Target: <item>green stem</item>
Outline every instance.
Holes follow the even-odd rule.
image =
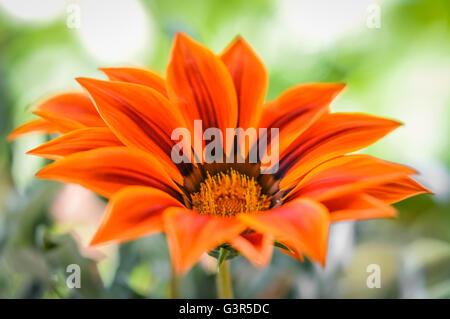
[[[218,298],[223,299],[232,299],[233,297],[232,287],[229,262],[228,260],[223,260],[225,261],[222,261],[218,268],[218,271],[216,279],[217,281],[217,292]]]
[[[172,265],[172,269],[170,281],[170,298],[173,299],[178,299],[179,297],[179,278],[174,268],[173,263]]]

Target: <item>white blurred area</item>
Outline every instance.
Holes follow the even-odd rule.
[[[88,52],[103,63],[116,63],[125,62],[134,64],[137,63],[142,63],[148,58],[151,53],[147,49],[153,47],[154,32],[154,28],[149,17],[139,1],[135,0],[116,0],[112,1],[106,0],[80,0],[81,24],[79,31],[81,40]]]
[[[65,24],[68,29],[72,26],[74,31],[79,37],[80,41],[88,53],[100,63],[108,65],[124,63],[131,64],[144,64],[151,56],[150,48],[154,47],[153,43],[154,35],[154,27],[151,19],[139,0],[80,0],[76,1],[60,0],[42,0],[38,1],[22,0],[0,0],[0,10],[5,12],[17,23],[48,23],[60,18],[68,21]],[[78,25],[73,27],[73,21]]]
[[[47,22],[56,18],[62,14],[64,10],[66,4],[66,0],[41,0],[37,1],[23,0],[0,0],[0,7],[11,16],[20,20],[23,22]]]
[[[300,46],[304,49],[313,51],[322,49],[334,43],[345,35],[359,27],[364,29],[371,5],[379,5],[382,0],[341,0],[337,1],[321,0],[309,1],[311,0],[282,0],[279,12],[279,18],[283,30],[289,32],[294,46]]]

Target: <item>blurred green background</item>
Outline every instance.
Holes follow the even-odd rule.
[[[240,256],[231,262],[236,297],[304,298],[450,298],[450,142],[450,2],[446,0],[372,1],[361,0],[323,1],[284,0],[180,1],[95,0],[73,1],[49,0],[36,2],[23,0],[0,0],[0,298],[166,298],[169,292],[170,265],[166,242],[161,234],[125,244],[93,250],[87,247],[105,206],[104,200],[79,187],[34,179],[34,174],[46,161],[25,155],[26,151],[49,138],[41,135],[27,136],[9,144],[4,139],[12,129],[30,119],[33,103],[44,96],[64,90],[80,90],[73,78],[80,76],[104,77],[96,68],[107,66],[144,66],[164,74],[173,35],[180,29],[219,53],[237,34],[243,35],[265,62],[270,74],[269,100],[290,86],[301,82],[324,81],[343,81],[349,85],[331,106],[336,111],[365,112],[401,120],[405,125],[364,152],[415,167],[422,173],[416,178],[436,194],[422,195],[397,204],[400,213],[397,219],[339,223],[332,226],[327,265],[324,269],[308,262],[300,263],[277,251],[269,268],[256,269]],[[214,264],[207,256],[181,281],[181,297],[215,297]],[[68,289],[66,266],[76,263],[81,267],[81,289]],[[368,289],[366,283],[370,263],[381,266],[381,288]]]

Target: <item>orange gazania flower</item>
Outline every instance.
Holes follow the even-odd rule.
[[[358,113],[330,113],[329,104],[343,88],[344,84],[314,83],[297,85],[284,92],[275,100],[264,102],[268,84],[268,75],[265,66],[246,42],[238,37],[219,56],[180,32],[175,38],[165,79],[147,70],[130,68],[102,68],[109,81],[84,78],[76,79],[88,93],[68,93],[55,96],[38,105],[35,113],[39,118],[20,127],[11,133],[10,139],[32,132],[58,132],[62,135],[28,152],[55,161],[37,173],[38,177],[83,185],[110,200],[102,223],[92,241],[93,245],[111,242],[122,242],[158,232],[166,233],[175,270],[185,272],[204,254],[220,246],[236,250],[257,265],[265,265],[270,261],[274,243],[293,257],[302,260],[304,255],[325,265],[330,223],[342,220],[393,217],[396,211],[389,204],[429,191],[408,176],[416,174],[413,169],[366,155],[345,155],[370,145],[401,125],[393,120]],[[275,175],[260,174],[260,163],[176,164],[171,160],[171,150],[175,143],[170,136],[175,128],[186,127],[192,131],[194,120],[203,120],[203,128],[279,128],[279,170]]]

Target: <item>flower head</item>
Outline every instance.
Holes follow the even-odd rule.
[[[220,56],[180,32],[175,38],[165,79],[147,70],[130,68],[104,68],[108,81],[85,78],[76,79],[87,93],[68,93],[55,96],[39,104],[35,112],[40,118],[20,127],[10,134],[11,140],[28,132],[58,132],[62,135],[34,149],[28,153],[56,160],[37,173],[38,177],[83,185],[110,200],[102,222],[92,241],[93,245],[111,242],[121,242],[160,232],[166,233],[173,262],[179,272],[187,271],[203,254],[220,246],[237,251],[257,265],[265,265],[270,261],[274,242],[292,257],[302,260],[304,255],[320,263],[325,264],[330,223],[342,220],[393,217],[396,211],[389,205],[405,198],[429,191],[409,177],[417,172],[410,168],[365,155],[345,155],[374,143],[400,125],[397,121],[364,114],[350,113],[331,113],[328,106],[345,85],[339,83],[311,83],[294,86],[272,101],[264,102],[268,84],[268,74],[264,65],[243,38],[236,38]],[[217,127],[223,133],[228,128],[278,129],[277,134],[267,133],[264,137],[270,146],[277,141],[277,171],[262,174],[263,158],[254,163],[249,161],[245,150],[238,153],[245,161],[207,162],[194,146],[184,148],[198,161],[175,163],[171,156],[177,141],[172,140],[172,132],[178,128],[185,128],[195,136],[195,123],[202,120],[204,130]],[[224,158],[233,158],[232,149],[242,144],[236,139],[232,144],[223,146]]]

